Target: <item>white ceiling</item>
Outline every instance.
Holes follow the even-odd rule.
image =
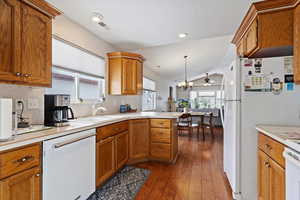
[[[184,79],[184,57],[185,55],[189,56],[187,70],[189,79],[196,77],[201,74],[212,70],[219,66],[224,56],[226,55],[231,38],[232,40],[232,35],[228,35],[226,36],[209,38],[198,40],[190,40],[185,42],[147,48],[141,50],[135,51],[142,54],[146,59],[145,65],[153,71],[157,73],[162,77],[172,81]]]
[[[83,26],[103,39],[122,49],[135,49],[168,44],[179,42],[178,34],[187,32],[189,35],[188,39],[196,40],[209,37],[221,36],[231,34],[236,30],[252,0],[154,0],[66,0],[46,0],[63,11],[65,15]],[[94,11],[100,12],[104,17],[104,22],[109,25],[110,30],[104,29],[90,20]]]
[[[223,60],[229,46],[232,36],[238,27],[250,4],[253,0],[143,0],[50,0],[46,0],[63,11],[66,16],[84,27],[102,39],[110,43],[121,50],[129,50],[139,52],[147,59],[145,65],[163,77],[169,80],[182,80],[184,77],[184,55],[189,55],[188,77],[192,78],[216,68]],[[102,13],[104,17],[104,22],[108,24],[111,30],[107,30],[94,23],[91,19],[94,11]],[[184,39],[178,39],[178,33],[189,33],[188,37]]]

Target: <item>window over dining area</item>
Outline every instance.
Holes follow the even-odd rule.
[[[213,108],[220,108],[224,105],[222,105],[223,91],[219,90],[215,91],[190,91],[190,100],[191,108],[194,109]]]

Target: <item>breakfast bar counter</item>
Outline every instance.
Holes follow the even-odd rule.
[[[69,126],[61,127],[54,127],[50,129],[28,133],[23,134],[14,136],[12,140],[4,142],[0,142],[0,151],[3,151],[39,142],[67,135],[78,132],[103,126],[123,121],[137,119],[176,119],[183,113],[171,112],[141,112],[139,113],[121,114],[103,115],[99,115],[91,117],[79,118],[75,120],[71,121]]]

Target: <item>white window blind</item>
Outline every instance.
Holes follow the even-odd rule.
[[[46,91],[47,94],[69,94],[73,102],[81,102],[84,100],[103,100],[105,92],[105,83],[104,79],[105,73],[105,60],[73,44],[53,38],[52,40],[53,44],[53,48],[52,49],[53,53],[52,60],[53,58],[52,79],[52,88],[47,88]]]
[[[98,57],[64,42],[53,38],[52,41],[52,62],[54,66],[57,66],[74,70],[98,76],[105,77],[105,61],[102,57]]]
[[[77,91],[76,90],[76,74],[67,70],[60,69],[53,67],[52,70],[52,88],[46,88],[46,93],[49,94],[68,94],[70,95],[72,100],[76,100]]]

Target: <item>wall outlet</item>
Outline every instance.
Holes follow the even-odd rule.
[[[27,103],[28,109],[38,109],[39,107],[39,99],[37,98],[29,98]]]

